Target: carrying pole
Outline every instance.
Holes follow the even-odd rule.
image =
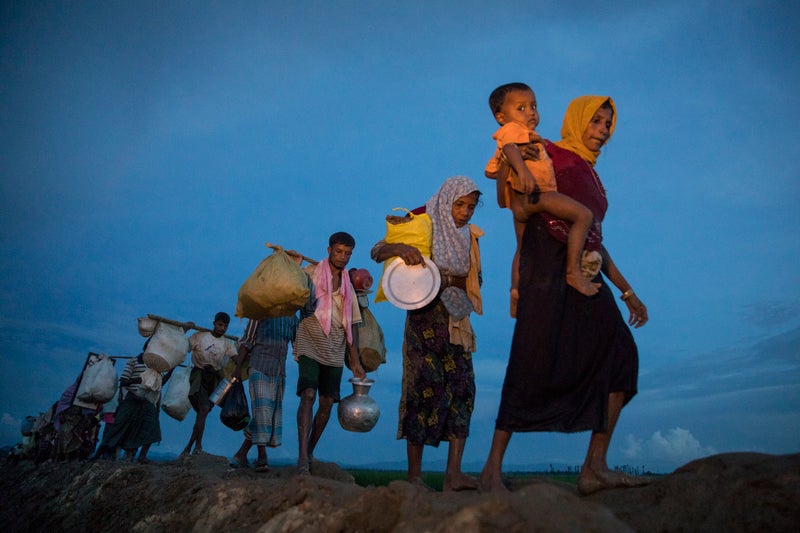
[[[289,255],[295,257],[299,257],[309,263],[315,265],[319,262],[299,253],[293,251],[287,250],[280,246],[272,244],[268,242],[264,245],[274,250],[281,250],[285,251]]]
[[[212,330],[201,326],[194,325],[184,322],[177,321],[170,319],[151,314],[148,314],[147,317],[154,320],[179,327],[181,327],[186,330],[191,329],[195,329],[199,331],[212,332]],[[238,337],[226,334],[224,336],[229,339],[236,341],[239,341]]]

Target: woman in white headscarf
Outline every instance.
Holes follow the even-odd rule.
[[[480,259],[477,240],[484,233],[474,225],[469,224],[481,194],[473,180],[464,176],[455,176],[446,180],[435,195],[422,207],[412,211],[413,215],[427,215],[431,222],[431,259],[441,271],[442,287],[434,300],[422,308],[408,311],[404,335],[402,392],[399,409],[398,438],[407,440],[408,481],[426,487],[421,476],[423,445],[438,446],[441,441],[450,442],[443,491],[454,491],[478,488],[476,480],[461,471],[461,462],[475,400],[475,383],[472,361],[475,339],[469,318],[471,312],[482,313],[480,293]],[[399,256],[408,266],[424,263],[423,254],[415,245],[382,240],[373,247],[371,255],[377,263]]]

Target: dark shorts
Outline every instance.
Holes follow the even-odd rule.
[[[297,395],[300,396],[303,390],[310,388],[318,391],[319,395],[331,398],[337,403],[340,399],[340,385],[343,372],[343,367],[334,367],[321,364],[314,360],[306,356],[300,356],[298,360],[299,374],[297,388]]]
[[[221,380],[221,373],[210,367],[199,368],[193,367],[190,374],[190,382],[189,399],[191,404],[196,412],[200,405],[211,405],[209,398]]]

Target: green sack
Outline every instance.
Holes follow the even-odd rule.
[[[235,316],[240,317],[260,320],[282,316],[291,316],[305,305],[310,295],[310,281],[308,276],[295,261],[291,259],[283,249],[277,249],[270,256],[263,260],[255,270],[242,285],[239,290]]]

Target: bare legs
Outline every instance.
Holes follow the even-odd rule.
[[[316,393],[314,389],[308,388],[301,393],[297,416],[299,446],[298,465],[298,473],[303,474],[309,473],[309,464],[315,448],[329,420],[334,398],[320,395],[318,409],[312,420],[313,406],[316,399]]]
[[[466,440],[465,438],[451,440],[449,444],[448,456],[443,487],[443,492],[467,490],[473,490],[478,488],[478,483],[476,479],[463,473],[461,469],[462,458]]]
[[[448,456],[443,487],[443,492],[470,490],[479,488],[477,480],[463,473],[461,469],[461,465],[466,438],[449,440]],[[422,479],[421,466],[424,446],[407,442],[408,480],[412,484],[423,487],[427,490],[433,490]]]
[[[586,458],[581,470],[578,485],[578,491],[585,495],[602,489],[628,487],[636,487],[648,484],[651,479],[644,477],[632,476],[619,472],[611,471],[607,464],[607,453],[612,435],[624,402],[624,393],[620,392],[609,393],[608,418],[607,432],[593,432],[590,441]]]
[[[245,438],[241,446],[238,451],[234,454],[233,458],[237,466],[247,466],[247,455],[249,451],[252,446],[252,440]]]
[[[480,486],[481,490],[485,492],[504,492],[508,491],[502,481],[502,461],[511,437],[511,433],[503,430],[495,429],[490,450],[489,455],[479,478]]]
[[[607,453],[612,435],[619,417],[624,399],[624,393],[620,392],[611,392],[609,396],[608,409],[607,432],[592,432],[586,457],[581,472],[581,478],[590,477],[596,472],[602,473],[610,471],[606,461]]]
[[[149,450],[151,445],[150,444],[146,444],[141,447],[138,459],[138,463],[145,464],[149,463],[149,460],[147,458],[147,454]]]
[[[124,461],[132,463],[137,460],[140,464],[147,464],[150,462],[146,457],[148,452],[151,445],[147,444],[141,447],[141,449],[137,448],[125,448],[123,449],[125,453],[124,457]],[[137,450],[139,453],[138,460],[136,458]]]
[[[196,419],[189,442],[180,455],[183,456],[188,455],[191,451],[192,445],[194,445],[194,451],[198,453],[202,452],[202,440],[207,418],[212,407],[211,403],[199,405],[197,410]]]
[[[408,481],[413,484],[430,488],[423,482],[421,474],[421,467],[423,452],[423,446],[413,444],[408,441],[407,442]]]
[[[578,488],[582,494],[589,494],[598,490],[617,487],[624,487],[641,486],[649,481],[645,478],[637,478],[611,471],[607,464],[607,454],[612,436],[624,402],[624,392],[611,392],[609,396],[607,426],[607,431],[603,432],[596,431],[592,432],[586,457],[579,479]],[[494,492],[508,491],[502,481],[502,461],[512,434],[503,430],[496,429],[493,438],[489,455],[480,476],[480,485],[482,490]]]

